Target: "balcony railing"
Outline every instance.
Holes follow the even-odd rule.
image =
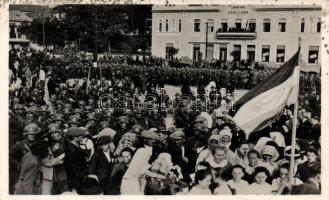
[[[256,39],[257,35],[254,29],[242,29],[230,28],[226,30],[220,29],[218,29],[216,33],[216,38],[219,39],[239,39],[252,40]]]

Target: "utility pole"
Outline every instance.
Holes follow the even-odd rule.
[[[133,6],[133,0],[131,0],[131,30],[133,33],[134,29],[134,14],[133,11],[134,13]]]
[[[97,67],[98,55],[98,39],[97,22],[98,18],[97,13],[97,6],[95,3],[94,10],[94,46],[93,57],[94,67]]]
[[[44,12],[45,8],[43,6],[42,11],[42,24],[43,38],[43,47],[45,47],[45,25]]]
[[[206,47],[205,52],[205,59],[207,62],[207,55],[208,51],[207,53],[208,49],[207,46],[208,48],[208,22],[206,22],[206,36],[205,49]]]

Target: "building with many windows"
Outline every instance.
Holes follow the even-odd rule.
[[[26,36],[19,31],[19,29],[22,25],[24,23],[30,23],[34,20],[32,18],[27,15],[26,14],[25,12],[17,11],[13,11],[15,10],[11,11],[10,10],[9,25],[10,30],[9,28],[10,33],[9,34],[10,38],[9,39],[10,47],[23,46],[25,46],[29,44],[30,42],[30,40],[26,38]]]
[[[320,64],[321,22],[321,7],[316,5],[302,6],[296,6],[288,5],[286,6],[252,5],[164,5],[155,5],[152,9],[152,55],[168,58],[168,50],[170,46],[179,49],[177,57],[187,57],[194,60],[209,60],[216,59],[228,61],[236,61],[245,60],[251,62],[260,62],[270,66],[279,66],[292,56],[298,50],[298,38],[301,37],[301,68],[304,70],[319,70]]]

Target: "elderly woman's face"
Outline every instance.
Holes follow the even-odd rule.
[[[214,154],[213,154],[215,161],[219,162],[224,160],[225,158],[226,160],[226,152],[222,150],[216,150]]]
[[[215,128],[217,129],[214,129],[211,131],[212,135],[219,135],[219,129]]]
[[[226,145],[230,143],[230,137],[226,135],[222,137],[220,141],[222,143],[220,144]]]
[[[219,126],[223,124],[224,122],[222,118],[217,118],[216,121],[217,125],[219,125]]]
[[[214,146],[218,145],[218,141],[214,139],[211,139],[209,143],[210,147],[216,147]]]
[[[271,161],[273,157],[271,155],[265,154],[263,156],[263,161],[266,162],[270,162]]]

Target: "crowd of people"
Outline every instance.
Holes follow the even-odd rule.
[[[176,195],[180,194],[195,195],[209,194],[220,195],[260,194],[321,194],[320,104],[320,75],[313,73],[301,73],[298,116],[297,141],[294,160],[293,180],[289,179],[291,151],[292,113],[294,107],[286,107],[281,117],[269,127],[251,134],[246,139],[246,134],[234,124],[230,115],[234,108],[234,100],[233,91],[237,89],[250,89],[271,74],[272,70],[256,66],[251,67],[218,62],[198,68],[194,66],[180,68],[168,67],[162,59],[150,57],[139,60],[126,57],[113,57],[105,56],[99,60],[98,68],[90,68],[93,62],[84,54],[64,50],[62,55],[54,55],[46,50],[38,51],[31,49],[13,49],[9,53],[12,78],[10,91],[9,124],[9,185],[11,194],[95,194],[116,195],[121,194]],[[180,92],[171,97],[163,87],[168,84],[182,87]],[[190,85],[197,86],[197,94],[191,91]],[[173,124],[165,123],[169,116],[173,118]],[[207,85],[213,80],[212,86]],[[17,86],[17,80],[21,81]]]

